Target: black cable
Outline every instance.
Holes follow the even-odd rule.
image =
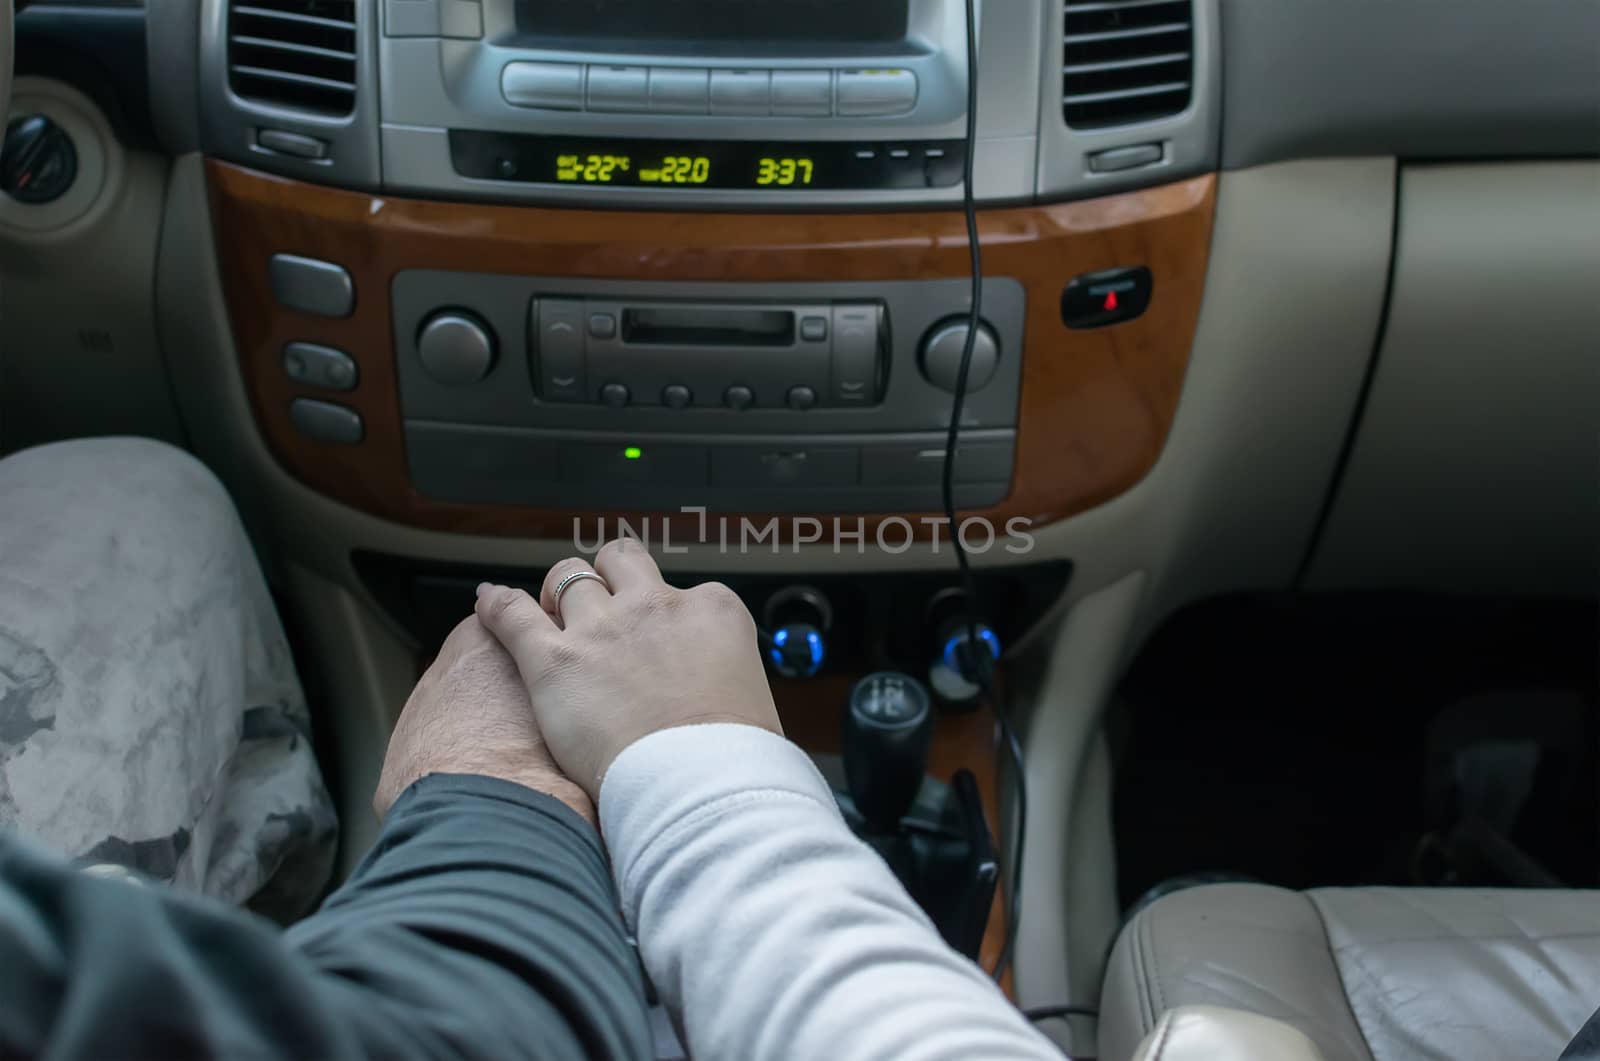
[[[966,133],[963,161],[963,204],[970,257],[971,297],[967,329],[958,371],[945,450],[942,480],[943,505],[967,603],[966,616],[968,636],[966,658],[983,696],[990,702],[1012,763],[1016,786],[1016,831],[1007,907],[1007,924],[1003,946],[992,973],[999,982],[1012,961],[1018,928],[1024,843],[1027,815],[1027,798],[1022,748],[1004,705],[995,694],[990,656],[977,632],[980,603],[970,563],[960,537],[954,498],[954,465],[975,343],[981,326],[982,259],[974,190],[976,139],[975,128],[978,93],[978,43],[974,0],[965,0],[967,62]]]

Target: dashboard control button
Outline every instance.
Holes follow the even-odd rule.
[[[921,369],[926,379],[935,386],[952,394],[956,392],[960,367],[969,330],[968,320],[964,317],[949,319],[935,326],[925,339],[920,352]],[[997,338],[987,323],[981,323],[974,343],[967,379],[966,393],[971,394],[980,390],[990,382],[998,366],[1000,352]]]
[[[295,399],[290,406],[290,414],[293,424],[301,433],[317,440],[345,444],[359,443],[364,438],[364,427],[361,417],[354,411],[342,405],[309,399]]]
[[[602,386],[600,390],[601,401],[606,405],[612,408],[621,408],[627,406],[631,399],[631,392],[625,384],[612,382]]]
[[[741,385],[735,385],[727,388],[724,394],[724,403],[729,409],[742,410],[750,408],[755,403],[755,394],[751,388]]]
[[[817,404],[817,394],[813,388],[806,386],[795,386],[788,391],[786,399],[790,409],[800,411],[809,410]]]
[[[881,445],[864,447],[861,480],[863,486],[928,486],[942,483],[945,448],[941,445],[926,446]],[[1014,444],[1010,442],[959,440],[953,475],[956,484],[1009,482],[1012,470]]]
[[[563,474],[571,482],[591,487],[598,483],[679,487],[704,487],[708,482],[707,450],[703,447],[671,445],[607,445],[581,444],[566,446],[562,464]]]
[[[439,6],[437,0],[386,0],[384,7],[384,35],[391,37],[438,37],[440,32]]]
[[[304,385],[339,391],[352,390],[358,381],[358,370],[355,362],[348,354],[334,348],[306,342],[291,342],[284,348],[284,364],[286,373],[291,380]]]
[[[1070,281],[1061,298],[1062,319],[1069,328],[1078,329],[1096,328],[1131,320],[1143,314],[1149,305],[1153,288],[1152,274],[1148,268],[1143,266],[1107,270],[1079,276]]]
[[[604,340],[613,338],[617,331],[617,324],[616,317],[609,313],[592,313],[588,319],[588,329],[591,337]]]
[[[770,72],[763,70],[712,70],[710,78],[710,110],[713,115],[767,115],[771,109],[770,86]]]
[[[693,397],[691,390],[685,385],[666,385],[661,394],[661,400],[663,405],[671,409],[682,409],[687,407],[692,403]]]
[[[483,21],[482,6],[479,0],[438,0],[440,15],[440,36],[444,38],[477,40],[483,37]]]
[[[832,71],[781,70],[771,73],[771,110],[775,116],[829,116],[832,111]]]
[[[569,110],[582,110],[584,99],[584,67],[578,63],[520,62],[507,63],[502,72],[501,87],[503,98],[514,106]]]
[[[825,341],[828,336],[828,322],[826,318],[813,316],[803,318],[800,323],[800,336],[802,340],[810,342],[818,342]]]
[[[645,67],[592,65],[588,68],[587,89],[587,108],[594,111],[641,112],[649,109],[648,77],[649,69]]]
[[[327,157],[328,144],[325,140],[285,130],[269,128],[257,129],[256,144],[262,149],[276,153],[309,160],[318,160]]]
[[[586,392],[583,326],[584,306],[580,300],[536,299],[532,303],[530,333],[537,337],[535,348],[531,351],[537,366],[534,372],[540,398],[546,401],[580,402],[585,400]]]
[[[459,310],[445,310],[434,314],[424,322],[417,339],[418,354],[426,373],[436,382],[449,386],[459,386],[474,383],[484,378],[493,366],[496,351],[493,332],[485,322],[470,312]]]
[[[1163,159],[1163,148],[1161,144],[1155,143],[1113,148],[1101,151],[1088,156],[1089,171],[1096,173],[1118,172],[1155,164]]]
[[[652,112],[680,114],[705,114],[708,110],[709,88],[709,71],[702,68],[669,68],[655,67],[649,71],[649,105]]]
[[[917,101],[918,85],[916,76],[912,71],[903,69],[843,70],[838,72],[837,91],[837,114],[842,117],[858,117],[900,114],[912,110]]]
[[[878,387],[880,344],[879,307],[845,304],[832,307],[833,356],[831,377],[832,399],[835,404],[864,406],[874,404],[879,400]]]
[[[812,447],[801,445],[791,447],[755,446],[713,447],[711,451],[711,485],[722,487],[798,487],[853,486],[858,485],[860,472],[860,451],[852,447]]]
[[[336,264],[289,254],[275,254],[269,262],[269,284],[275,299],[285,307],[314,315],[335,318],[346,318],[353,312],[355,296],[353,281],[348,271]]]

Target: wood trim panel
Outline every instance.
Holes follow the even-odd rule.
[[[960,212],[851,214],[692,214],[588,211],[422,201],[333,189],[268,175],[212,160],[208,172],[223,287],[258,427],[280,463],[308,486],[363,511],[412,526],[475,534],[567,538],[583,512],[442,502],[420,496],[410,485],[405,455],[389,294],[394,274],[412,268],[649,281],[817,281],[961,278],[969,270],[964,222]],[[1215,202],[1215,178],[1209,175],[1146,190],[1072,203],[982,211],[979,219],[986,275],[1015,277],[1026,287],[1027,302],[1016,469],[1009,498],[981,512],[998,525],[1017,516],[1042,524],[1080,512],[1124,492],[1148,472],[1164,444],[1177,406],[1199,312]],[[1152,269],[1155,295],[1142,318],[1109,328],[1072,332],[1059,319],[1059,295],[1071,276],[1136,263]],[[279,251],[337,262],[352,272],[357,305],[349,319],[331,320],[282,309],[271,297],[267,262]],[[324,343],[351,353],[362,375],[357,390],[335,397],[290,382],[282,367],[282,347],[293,340]],[[321,443],[301,435],[289,421],[289,403],[298,396],[340,401],[361,414],[367,437],[354,447]],[[679,517],[671,528],[675,540],[692,541],[699,529],[694,517]],[[919,534],[938,533],[913,519]]]

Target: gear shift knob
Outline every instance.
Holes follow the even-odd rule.
[[[901,673],[879,672],[864,677],[852,687],[843,722],[842,755],[849,794],[871,833],[893,834],[900,821],[915,800],[924,779],[934,717],[928,692],[915,678]]]

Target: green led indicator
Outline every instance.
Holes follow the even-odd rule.
[[[631,446],[624,449],[624,457],[628,460],[639,460],[642,456],[642,451],[641,447]]]

